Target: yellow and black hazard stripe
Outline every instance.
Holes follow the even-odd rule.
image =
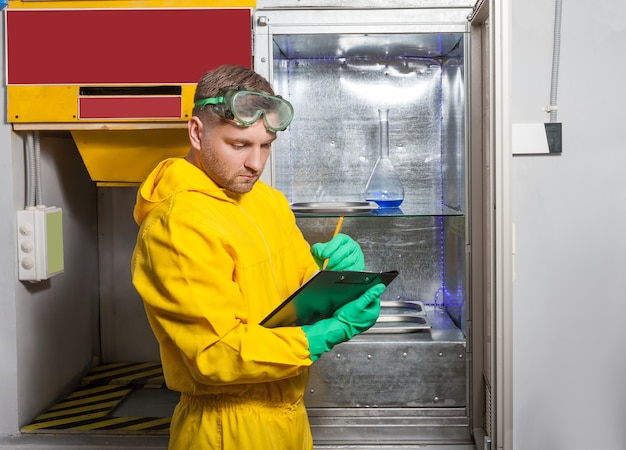
[[[64,432],[97,431],[111,433],[136,433],[165,434],[169,431],[170,417],[116,417],[111,414],[135,388],[164,388],[162,369],[160,363],[114,363],[96,367],[82,379],[77,389],[22,428],[22,432],[27,433]]]
[[[129,385],[138,385],[154,387],[160,387],[164,384],[162,368],[160,363],[149,362],[145,363],[113,363],[99,366],[95,368],[88,374],[81,379],[81,385],[102,385],[106,384]]]

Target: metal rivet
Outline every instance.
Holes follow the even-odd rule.
[[[408,354],[407,352],[403,352],[402,355],[403,358],[405,358],[409,355]]]
[[[370,354],[368,354],[367,357],[368,360],[371,360],[372,359],[372,355]]]
[[[337,359],[341,358],[341,354],[339,353],[338,353],[335,355],[336,359]]]
[[[439,357],[443,357],[443,353],[441,352],[439,352]]]

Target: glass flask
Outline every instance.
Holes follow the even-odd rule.
[[[389,136],[388,109],[379,109],[379,143],[380,155],[370,176],[365,191],[365,200],[375,202],[382,208],[398,208],[404,199],[404,188],[389,158]]]

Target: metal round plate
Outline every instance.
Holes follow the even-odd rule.
[[[296,213],[306,213],[329,214],[336,214],[359,213],[368,212],[378,208],[376,204],[372,202],[300,202],[298,203],[292,203],[291,206],[292,211]]]

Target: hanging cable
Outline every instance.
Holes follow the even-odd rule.
[[[43,196],[41,176],[41,153],[40,136],[39,131],[33,131],[33,142],[35,162],[34,161],[35,181],[35,206],[41,206],[45,205],[43,200]]]
[[[27,133],[25,137],[25,151],[26,173],[26,195],[25,208],[36,206],[36,170],[35,165],[34,142],[33,143],[34,137],[32,133]]]
[[[560,56],[561,28],[562,0],[555,0],[555,15],[554,28],[553,47],[552,70],[550,96],[550,101],[548,109],[550,116],[550,122],[553,123],[557,122],[557,102],[558,80]]]
[[[26,199],[25,208],[44,206],[41,178],[40,148],[40,138],[39,131],[34,131],[26,134],[25,139],[26,181]]]

